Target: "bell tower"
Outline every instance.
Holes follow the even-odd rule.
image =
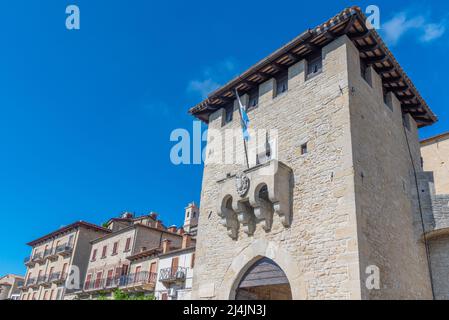
[[[199,209],[194,202],[191,202],[185,209],[185,216],[184,225],[183,227],[185,232],[191,234],[192,236],[196,236],[197,232],[198,223],[199,215]]]

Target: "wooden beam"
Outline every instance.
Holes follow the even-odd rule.
[[[406,86],[390,87],[385,87],[386,91],[391,92],[396,92],[405,91],[409,89],[409,86],[405,85]]]
[[[301,57],[298,55],[294,53],[288,53],[287,55],[289,59],[295,62],[299,61],[300,59],[301,61]]]
[[[344,29],[342,33],[342,35],[347,34],[351,28],[354,24],[356,19],[356,15],[352,15]]]
[[[361,40],[371,35],[371,30],[368,29],[367,31],[354,33],[352,34],[348,34],[349,38],[352,40]]]
[[[271,63],[271,67],[277,71],[279,72],[281,71],[285,71],[283,70],[287,69],[287,66],[280,64],[276,62],[272,62],[274,63]]]
[[[368,58],[364,59],[365,63],[368,65],[372,65],[377,63],[381,63],[389,59],[388,55],[385,55],[381,57],[376,57]]]
[[[391,67],[381,67],[379,68],[375,67],[377,72],[381,74],[389,73],[393,71],[395,71],[395,67],[393,66],[389,66]]]
[[[367,45],[361,46],[363,45],[358,46],[359,51],[363,52],[374,51],[379,48],[379,44],[377,43],[371,45]]]
[[[389,84],[399,82],[403,80],[403,78],[401,77],[391,77],[389,78],[384,78],[383,81],[384,84]]]

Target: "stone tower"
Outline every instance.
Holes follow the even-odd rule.
[[[423,219],[416,178],[421,172],[418,128],[432,124],[436,118],[375,31],[365,27],[366,18],[358,8],[349,8],[323,24],[302,34],[211,95],[207,99],[190,110],[191,114],[209,125],[207,156],[225,159],[230,152],[234,157],[242,155],[239,110],[235,95],[236,88],[248,110],[252,132],[248,147],[248,167],[245,162],[215,161],[205,163],[203,180],[192,299],[432,299],[431,279],[423,234]],[[259,137],[265,137],[255,147],[250,144]],[[226,135],[227,129],[239,133],[233,136]]]
[[[192,236],[196,236],[197,232],[198,223],[199,215],[199,209],[194,202],[191,202],[185,209],[185,216],[184,225],[183,227],[185,232],[191,234]]]

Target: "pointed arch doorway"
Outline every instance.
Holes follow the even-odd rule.
[[[237,300],[292,300],[292,293],[290,284],[283,270],[271,259],[264,257],[255,262],[245,273],[237,286],[235,298]]]

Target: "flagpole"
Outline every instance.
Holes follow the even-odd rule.
[[[250,168],[249,164],[248,155],[247,147],[247,143],[244,136],[243,137],[243,132],[242,135],[244,145],[245,155],[247,167],[248,170]],[[243,123],[243,119],[240,106],[240,102],[239,105],[239,109],[238,107],[240,119],[241,123]],[[239,100],[239,97],[237,89],[235,89],[235,94],[237,99]]]

